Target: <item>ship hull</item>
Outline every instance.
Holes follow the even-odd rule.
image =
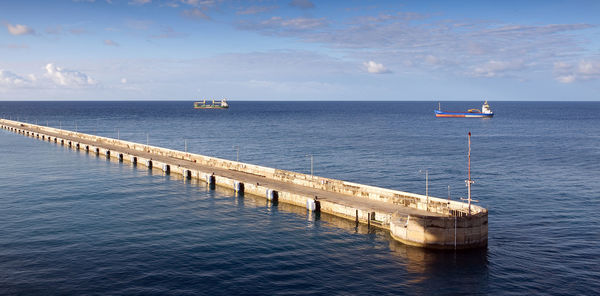
[[[228,107],[218,106],[195,106],[194,109],[228,109]]]
[[[492,113],[469,112],[452,112],[446,111],[434,110],[436,117],[457,118],[492,118],[494,114]]]

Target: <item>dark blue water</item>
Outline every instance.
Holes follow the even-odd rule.
[[[230,110],[193,110],[191,102],[0,102],[0,115],[24,121],[182,150],[187,143],[188,151],[235,160],[238,145],[241,161],[309,173],[311,153],[314,157],[316,175],[420,193],[425,191],[424,169],[429,171],[431,194],[442,197],[458,198],[465,195],[467,132],[472,131],[474,195],[489,211],[489,247],[485,250],[462,252],[440,252],[408,247],[391,240],[387,233],[324,214],[315,216],[296,206],[268,204],[262,197],[238,197],[226,189],[209,190],[204,185],[115,162],[0,130],[0,294],[138,294],[142,295],[253,294],[406,294],[414,295],[493,294],[595,295],[600,291],[600,102],[491,102],[495,119],[437,119],[433,116],[434,102],[323,102],[233,102]],[[466,102],[447,102],[444,108],[460,110],[479,106]]]

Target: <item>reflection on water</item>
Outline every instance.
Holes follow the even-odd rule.
[[[488,271],[487,260],[488,252],[487,248],[471,250],[431,250],[407,245],[393,239],[390,235],[388,230],[360,223],[333,215],[325,213],[310,211],[303,207],[275,201],[271,201],[263,197],[250,194],[244,194],[240,195],[231,189],[219,186],[210,190],[205,182],[194,179],[185,181],[204,190],[213,191],[226,198],[230,198],[236,207],[264,207],[268,213],[274,214],[280,211],[294,214],[299,219],[308,221],[306,228],[323,227],[334,227],[351,233],[369,236],[374,236],[376,240],[386,240],[389,248],[390,254],[402,260],[406,272],[413,275],[408,283],[414,284],[429,280],[430,275],[435,274],[438,270],[464,272],[464,267],[486,279]]]
[[[205,182],[198,179],[184,179],[179,174],[168,175],[160,174],[168,181],[178,181],[188,184],[201,190],[210,193],[213,198],[230,198],[236,207],[264,207],[270,215],[282,211],[295,214],[299,219],[308,221],[307,228],[322,227],[334,227],[348,232],[362,235],[373,236],[378,240],[383,240],[387,241],[391,255],[400,258],[407,272],[413,275],[409,282],[414,284],[426,281],[438,270],[453,271],[460,272],[461,268],[467,268],[477,274],[486,275],[488,271],[487,264],[487,248],[472,250],[431,250],[407,245],[393,239],[390,235],[388,230],[360,223],[330,214],[310,211],[303,207],[275,201],[271,201],[263,197],[250,194],[238,194],[235,190],[220,186],[210,186]],[[151,176],[154,170],[159,170],[155,168],[151,170],[142,170]]]

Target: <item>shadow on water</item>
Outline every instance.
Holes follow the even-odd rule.
[[[435,273],[436,270],[444,270],[449,273],[451,269],[462,272],[469,270],[478,274],[486,274],[488,270],[488,252],[487,248],[483,248],[470,250],[438,250],[426,249],[410,246],[394,240],[390,238],[389,243],[389,248],[396,255],[405,259],[407,263],[406,267],[409,272],[414,273],[428,274]]]
[[[488,252],[487,248],[471,250],[437,250],[425,249],[404,244],[393,239],[387,230],[361,223],[357,225],[355,221],[325,213],[310,211],[303,207],[269,200],[263,197],[248,194],[238,195],[234,190],[218,186],[210,188],[204,181],[194,180],[189,184],[206,189],[214,194],[232,198],[233,202],[240,208],[248,206],[261,207],[266,207],[269,213],[274,214],[281,211],[297,215],[299,219],[305,219],[314,222],[314,227],[331,227],[344,230],[349,233],[353,233],[370,236],[369,240],[379,240],[386,241],[391,254],[402,261],[408,273],[421,276],[417,277],[414,281],[424,281],[431,275],[439,272],[443,274],[460,273],[476,274],[487,280],[488,268]]]

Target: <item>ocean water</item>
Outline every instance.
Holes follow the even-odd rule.
[[[239,197],[227,189],[210,190],[203,183],[193,182],[63,147],[0,130],[0,295],[124,294],[148,295],[315,294],[353,295],[368,294],[448,295],[463,294],[521,295],[526,294],[563,295],[598,295],[600,289],[600,102],[489,102],[496,115],[493,119],[436,119],[432,113],[438,102],[232,102],[229,110],[193,110],[191,102],[0,102],[1,117],[144,143],[235,160],[239,148],[239,161],[310,173],[310,155],[314,156],[314,171],[317,175],[424,194],[426,169],[429,176],[429,194],[456,199],[465,196],[467,132],[472,132],[472,157],[473,195],[489,212],[489,246],[483,250],[461,251],[434,251],[406,246],[391,239],[386,232],[324,214],[314,215],[304,209],[283,204],[274,205],[259,197]],[[474,102],[445,102],[443,108],[459,110],[478,107]]]

